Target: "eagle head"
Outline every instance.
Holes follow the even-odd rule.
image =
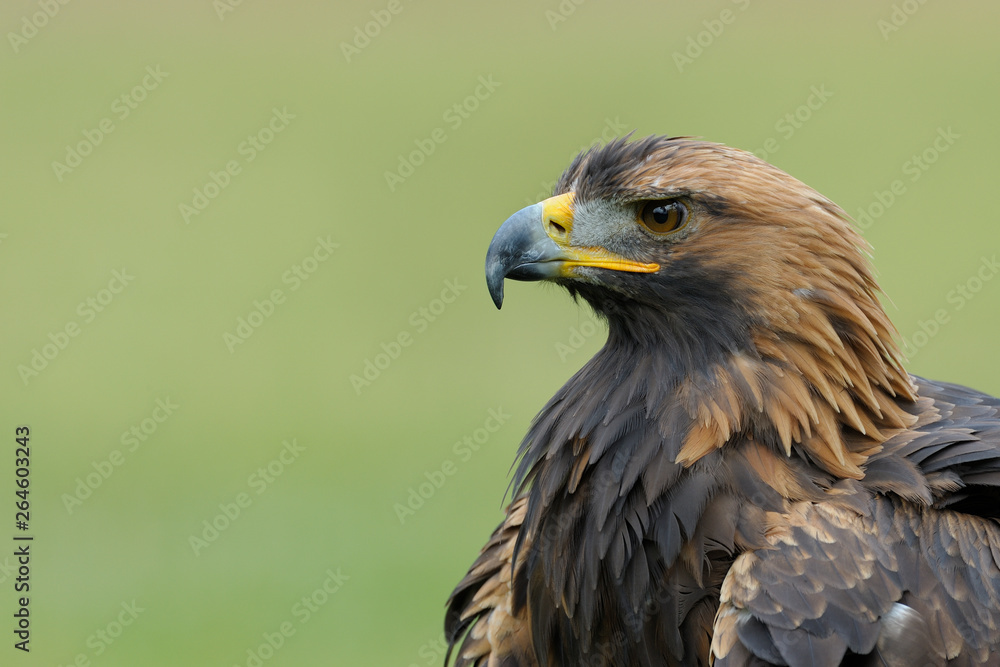
[[[913,397],[913,387],[893,339],[895,332],[879,301],[877,285],[865,252],[867,247],[841,208],[808,186],[748,152],[705,141],[655,136],[633,141],[623,138],[579,154],[558,181],[554,196],[516,212],[496,232],[486,258],[486,281],[496,306],[502,305],[504,279],[553,281],[589,303],[609,323],[608,349],[627,356],[630,350],[655,350],[671,359],[671,380],[699,423],[677,461],[692,463],[740,432],[777,441],[791,455],[794,446],[838,476],[861,477],[860,466],[885,438],[883,430],[901,428],[909,422],[893,399]],[[741,388],[723,405],[707,405],[698,397],[715,395],[719,385]],[[844,445],[838,422],[861,436],[859,445]]]

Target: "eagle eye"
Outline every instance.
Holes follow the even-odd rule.
[[[656,234],[665,234],[674,232],[680,229],[686,224],[688,217],[688,210],[682,202],[676,199],[666,199],[646,202],[642,207],[640,214],[640,222],[650,231]]]

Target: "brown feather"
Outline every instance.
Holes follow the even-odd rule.
[[[453,649],[464,631],[465,634],[456,654],[455,667],[536,667],[525,609],[518,613],[513,612],[512,579],[514,547],[517,534],[524,520],[527,507],[527,497],[520,497],[508,507],[507,516],[485,547],[465,578],[458,585],[449,600],[449,641]]]

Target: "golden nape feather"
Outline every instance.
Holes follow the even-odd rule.
[[[518,211],[499,228],[486,255],[487,284],[499,308],[506,280],[548,280],[588,303],[608,324],[608,342],[541,410],[521,444],[514,504],[450,599],[445,627],[456,665],[526,667],[568,665],[1000,665],[1000,400],[974,390],[907,375],[860,236],[839,207],[792,177],[746,152],[688,138],[651,137],[635,141],[618,140],[578,155],[558,181],[553,197]]]

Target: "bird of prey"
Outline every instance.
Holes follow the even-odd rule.
[[[1000,664],[1000,400],[968,388],[907,374],[862,241],[842,209],[799,181],[747,152],[702,140],[657,137],[619,139],[577,155],[556,185],[554,196],[517,212],[499,228],[488,250],[485,277],[496,306],[502,304],[504,279],[554,282],[591,306],[608,324],[607,344],[542,408],[524,439],[507,514],[449,599],[445,627],[456,665],[488,667],[735,665],[875,665],[887,667]]]

